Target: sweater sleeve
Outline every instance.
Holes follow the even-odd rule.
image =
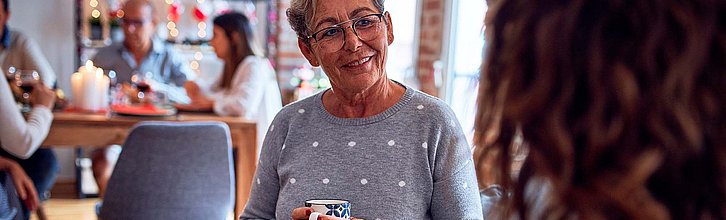
[[[456,121],[453,112],[447,112],[443,118],[445,123],[443,126],[442,133],[436,151],[436,163],[434,173],[434,177],[433,192],[431,204],[431,214],[434,219],[483,219],[482,210],[471,151],[461,128]]]
[[[2,125],[2,129],[0,129],[0,143],[4,150],[21,159],[27,159],[34,153],[47,136],[53,117],[52,112],[46,107],[35,105],[30,115],[27,122],[20,113],[15,102],[8,84],[3,81],[0,85],[0,125]],[[5,82],[5,76],[4,72],[2,77]]]
[[[16,31],[12,33],[19,35],[17,39],[18,42],[15,44],[20,48],[13,50],[22,53],[22,68],[27,68],[37,70],[41,77],[41,79],[46,86],[51,87],[55,86],[56,80],[56,75],[54,71],[45,57],[37,44],[29,38],[20,32]]]

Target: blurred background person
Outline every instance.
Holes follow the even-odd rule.
[[[282,108],[281,94],[278,86],[275,72],[271,65],[269,60],[261,56],[253,41],[253,31],[249,19],[243,14],[236,12],[231,12],[219,16],[213,19],[213,36],[210,43],[218,57],[224,61],[224,68],[222,74],[213,85],[209,86],[189,80],[185,85],[187,93],[191,100],[190,104],[180,104],[176,106],[179,110],[198,111],[214,111],[217,115],[228,116],[237,116],[256,121],[258,130],[258,142],[261,147],[265,134],[275,115]]]
[[[726,118],[723,113],[726,108],[726,22],[726,2],[704,0],[682,1],[627,1],[575,0],[555,1],[499,0],[492,8],[494,14],[487,23],[488,50],[481,77],[476,124],[477,157],[482,158],[477,166],[480,170],[490,168],[493,180],[481,175],[480,181],[501,184],[506,192],[501,203],[503,209],[493,212],[500,219],[726,219]],[[511,177],[512,154],[521,145],[529,151],[519,176]]]
[[[46,86],[37,86],[42,88],[31,94],[32,99],[44,103],[33,102],[36,107],[40,106],[47,107],[32,111],[28,124],[33,124],[42,121],[40,124],[49,126],[52,119],[51,109],[52,111],[54,96],[51,90],[51,95],[45,94],[50,90],[44,87],[55,88],[56,78],[55,73],[35,42],[23,33],[9,27],[7,23],[10,16],[9,0],[0,0],[1,5],[0,10],[0,58],[0,66],[7,77],[13,77],[10,71],[23,70],[34,70],[38,72],[41,82]],[[49,198],[50,189],[54,183],[60,168],[60,165],[55,154],[52,149],[37,148],[47,133],[48,128],[31,128],[23,132],[46,130],[36,134],[26,134],[14,138],[23,142],[18,145],[4,145],[0,150],[0,155],[15,161],[21,165],[33,181],[43,201]],[[22,117],[14,118],[20,115],[15,103],[10,101],[21,96],[21,92],[15,86],[16,95],[12,93],[2,99],[8,98],[7,102],[3,100],[3,109],[9,111],[17,111],[19,114],[5,115],[13,119],[13,123],[25,125],[26,123]],[[7,127],[2,129],[4,134],[7,130],[15,130],[19,127]],[[2,123],[3,127],[9,124]],[[37,138],[28,138],[33,135]],[[43,100],[38,100],[41,95]]]
[[[146,82],[152,91],[165,93],[171,102],[187,103],[189,100],[185,93],[183,86],[191,72],[182,59],[174,54],[171,47],[154,38],[154,32],[157,22],[154,6],[149,0],[127,0],[122,6],[125,15],[121,19],[121,26],[124,32],[124,42],[100,49],[93,59],[95,65],[106,70],[114,70],[117,74],[117,83],[132,83],[132,76],[142,74],[144,79],[152,78]],[[110,176],[121,149],[117,146],[95,150],[91,154],[94,176],[99,187],[99,196],[102,196],[107,182]],[[146,73],[151,73],[148,78]]]
[[[34,88],[30,95],[30,101],[33,107],[26,120],[21,113],[13,97],[9,84],[4,82],[0,82],[0,144],[2,152],[0,159],[15,161],[11,163],[4,161],[5,166],[13,176],[15,181],[21,181],[26,172],[35,188],[32,196],[39,196],[39,198],[29,198],[27,194],[23,199],[27,201],[23,205],[23,216],[29,218],[29,211],[38,207],[37,199],[48,199],[48,193],[54,182],[59,170],[58,163],[51,151],[49,155],[53,155],[52,159],[47,157],[39,157],[38,148],[46,137],[53,119],[52,109],[55,101],[55,94],[52,90],[41,83],[34,84]],[[16,187],[22,187],[27,190],[27,186],[16,182]],[[17,171],[15,164],[23,168],[24,172]],[[2,80],[6,77],[3,71],[0,72]],[[36,195],[35,191],[42,193],[40,195]],[[42,163],[48,161],[53,162]]]
[[[0,65],[3,71],[7,72],[12,67],[18,70],[36,70],[40,75],[42,82],[47,86],[51,88],[55,88],[56,79],[56,75],[54,71],[36,43],[20,31],[10,28],[7,23],[11,14],[9,10],[9,0],[0,0],[2,6],[0,9],[0,29],[1,33],[0,40]]]

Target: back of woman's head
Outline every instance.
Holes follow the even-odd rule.
[[[557,1],[501,0],[494,8],[496,12],[487,28],[490,35],[487,57],[482,73],[476,122],[478,157],[495,159],[491,164],[480,163],[478,168],[495,166],[497,182],[513,190],[513,197],[506,201],[507,213],[519,218],[556,218],[575,217],[585,219],[722,219],[726,218],[726,118],[722,112],[726,111],[726,0],[671,1],[667,0],[561,0]],[[529,175],[522,175],[515,179],[509,178],[512,148],[518,128],[529,151],[526,164]],[[535,202],[523,193],[528,186],[541,180],[548,184],[548,199]],[[543,209],[540,217],[529,215],[535,205]]]

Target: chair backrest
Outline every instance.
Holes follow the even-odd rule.
[[[142,122],[134,126],[123,146],[123,149],[107,186],[100,215],[100,219],[226,219],[232,209],[234,192],[234,180],[230,131],[226,124],[219,122]]]

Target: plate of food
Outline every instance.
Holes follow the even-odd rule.
[[[172,107],[161,107],[151,104],[141,104],[137,105],[112,105],[111,109],[114,113],[119,115],[134,116],[142,116],[153,117],[170,116],[176,114],[176,109]]]

